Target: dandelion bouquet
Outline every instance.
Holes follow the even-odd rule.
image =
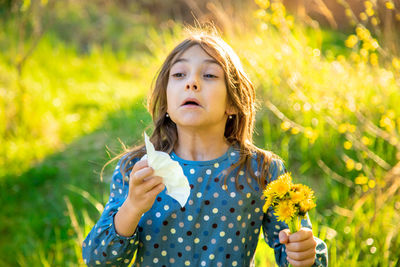
[[[289,172],[279,176],[277,180],[271,181],[263,192],[266,200],[263,210],[264,214],[270,206],[273,208],[274,212],[277,217],[278,221],[283,221],[287,223],[291,233],[297,232],[301,227],[301,219],[304,218],[307,212],[316,206],[314,199],[314,193],[312,189],[307,186],[300,184],[293,184],[291,175]]]

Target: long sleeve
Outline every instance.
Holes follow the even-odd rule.
[[[285,245],[279,242],[279,232],[284,229],[288,229],[289,228],[287,224],[283,222],[278,221],[271,207],[270,207],[264,215],[262,226],[265,241],[274,251],[276,262],[281,267],[290,265],[289,264],[286,258],[287,257]],[[314,237],[316,243],[317,241],[315,262],[312,266],[319,267],[328,266],[328,259],[327,246],[320,238]],[[270,181],[277,179],[279,175],[284,174],[286,170],[282,161],[277,160],[272,163],[270,171]],[[306,219],[301,220],[301,226],[313,229],[307,213]]]
[[[113,174],[110,186],[110,196],[108,201],[100,218],[96,224],[91,230],[82,245],[82,255],[85,263],[89,266],[106,266],[110,265],[124,266],[128,266],[131,261],[139,243],[137,231],[130,237],[123,237],[116,233],[114,222],[114,216],[127,197],[129,185],[127,180],[124,181],[120,170],[121,159],[117,165]]]

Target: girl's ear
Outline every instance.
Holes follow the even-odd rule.
[[[235,107],[231,106],[229,106],[226,108],[226,112],[225,112],[228,116],[230,115],[234,115],[238,113]]]

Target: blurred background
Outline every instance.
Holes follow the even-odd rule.
[[[104,179],[100,180],[100,171],[109,158],[122,150],[124,145],[131,146],[142,142],[142,130],[149,127],[151,120],[146,110],[146,95],[155,74],[169,51],[182,39],[184,25],[213,21],[228,42],[238,54],[257,89],[259,104],[255,137],[256,145],[274,152],[281,156],[297,181],[311,186],[317,194],[317,208],[310,213],[315,235],[326,241],[329,249],[330,266],[399,266],[400,237],[398,225],[400,218],[400,0],[394,0],[270,0],[220,0],[216,1],[150,0],[83,1],[71,0],[0,0],[0,266],[82,266],[81,242],[98,219],[108,198],[110,177],[115,164],[110,164],[105,170]],[[266,245],[261,236],[256,255],[256,266],[274,266],[273,251]]]

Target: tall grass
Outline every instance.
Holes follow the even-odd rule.
[[[238,53],[257,88],[260,104],[257,120],[256,144],[280,155],[298,180],[313,187],[317,195],[317,210],[310,213],[315,235],[326,241],[329,249],[330,266],[396,266],[399,262],[400,237],[398,227],[400,203],[398,192],[399,180],[394,167],[400,159],[400,112],[399,75],[396,55],[381,58],[373,36],[362,24],[357,25],[353,36],[317,28],[311,29],[287,14],[280,2],[257,1],[260,7],[242,32],[228,35],[226,39]],[[118,151],[117,136],[130,145],[140,136],[141,128],[149,125],[149,115],[145,113],[143,97],[164,57],[182,36],[182,25],[172,25],[169,30],[161,32],[149,26],[141,42],[152,52],[118,56],[111,48],[94,46],[82,55],[50,34],[45,35],[27,64],[22,77],[4,58],[0,56],[0,105],[5,123],[1,127],[0,169],[2,213],[0,217],[0,232],[12,232],[0,244],[0,255],[5,255],[10,246],[16,252],[16,257],[0,256],[0,265],[63,266],[82,265],[80,243],[98,218],[108,195],[108,180],[101,182],[97,174],[106,159],[105,144]],[[258,266],[273,266],[273,253],[262,240],[258,247],[255,260]],[[18,106],[23,106],[22,112],[16,112]]]

